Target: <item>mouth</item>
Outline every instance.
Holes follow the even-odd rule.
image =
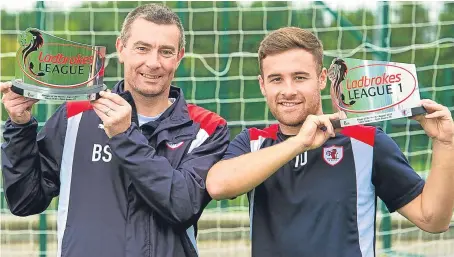
[[[301,104],[301,102],[279,102],[278,104],[283,106],[286,107],[294,107]]]
[[[145,78],[150,79],[156,80],[161,78],[163,76],[157,75],[153,75],[142,73],[140,73],[141,76]]]

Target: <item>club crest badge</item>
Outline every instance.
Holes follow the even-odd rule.
[[[343,150],[343,146],[338,146],[334,145],[332,146],[323,148],[323,158],[326,163],[332,166],[334,166],[340,162],[343,158],[343,154],[344,154]]]

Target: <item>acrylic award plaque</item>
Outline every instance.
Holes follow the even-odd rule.
[[[414,64],[354,59],[350,58],[334,58],[328,71],[328,77],[331,82],[330,93],[334,108],[343,113],[342,119],[332,122],[336,128],[402,118],[426,113],[425,109],[421,106],[416,69]]]
[[[16,67],[15,78],[12,82],[12,91],[18,94],[31,98],[38,99],[62,101],[83,100],[92,100],[96,99],[97,93],[107,88],[103,83],[106,48],[102,46],[93,46],[78,43],[59,38],[34,28],[29,28],[20,35],[18,39],[20,47],[16,55]]]

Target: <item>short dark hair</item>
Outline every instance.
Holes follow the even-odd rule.
[[[127,15],[123,23],[120,35],[123,44],[127,44],[126,43],[130,36],[130,29],[131,25],[136,19],[141,18],[159,25],[168,25],[175,24],[178,28],[180,32],[180,36],[178,50],[181,50],[185,45],[185,40],[184,29],[182,25],[181,21],[177,14],[172,11],[171,9],[166,6],[158,4],[150,4],[142,5],[136,8]]]
[[[323,47],[322,43],[314,34],[307,30],[295,27],[285,27],[274,31],[269,34],[264,38],[260,44],[258,52],[258,58],[260,71],[263,75],[262,66],[262,60],[270,55],[281,53],[288,50],[297,49],[303,49],[313,54],[315,61],[317,65],[317,72],[319,75],[323,68]]]

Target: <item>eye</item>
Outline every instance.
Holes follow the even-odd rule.
[[[278,77],[271,79],[270,82],[273,83],[277,83],[282,81],[283,80],[279,77]]]
[[[169,49],[164,49],[160,50],[161,55],[164,57],[169,58],[175,55],[174,51]]]
[[[306,77],[301,76],[297,76],[296,75],[295,80],[299,81],[306,80]]]
[[[134,50],[139,53],[147,53],[148,51],[148,49],[146,47],[142,46],[136,46]]]

